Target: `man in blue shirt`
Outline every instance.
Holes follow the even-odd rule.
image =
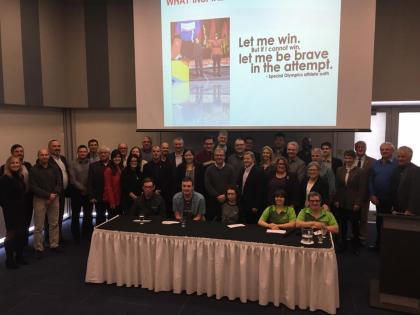
[[[194,191],[192,179],[187,177],[182,180],[181,188],[181,192],[174,195],[173,200],[173,209],[176,219],[179,220],[185,215],[189,216],[194,220],[199,221],[203,219],[206,211],[205,206],[205,200],[204,196],[199,193]]]
[[[391,179],[397,165],[393,158],[393,154],[395,149],[392,143],[386,142],[380,145],[380,151],[382,158],[374,162],[369,174],[369,190],[370,200],[376,207],[377,213],[391,213],[392,209],[392,202]],[[377,236],[375,245],[369,247],[378,251],[380,247],[381,231],[384,218],[376,216],[376,220]]]

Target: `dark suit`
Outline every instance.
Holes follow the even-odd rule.
[[[394,211],[403,212],[409,210],[420,216],[420,168],[411,162],[407,165],[403,166],[398,166],[395,170],[391,179],[392,193],[393,207]]]
[[[133,170],[129,166],[122,171],[121,176],[121,209],[123,214],[127,214],[131,208],[134,202],[134,200],[130,197],[129,193],[133,193],[137,196],[140,196],[141,194],[143,175],[140,169]]]
[[[324,178],[320,177],[319,176],[317,180],[315,183],[312,187],[310,191],[311,192],[316,192],[320,194],[322,199],[320,204],[329,204],[329,187],[328,183]],[[309,178],[308,177],[304,179],[300,185],[300,208],[304,208],[305,206],[306,198],[307,200],[306,190]],[[299,212],[300,209],[294,209],[298,212]]]
[[[369,176],[370,169],[376,160],[373,158],[365,155],[364,162],[361,168],[364,173],[364,190],[362,193],[361,209],[360,228],[360,239],[366,240],[368,236],[368,218],[370,202],[369,197],[369,193],[368,184]],[[358,161],[358,157],[356,157],[355,164],[357,165]]]
[[[336,173],[336,172],[338,168],[339,167],[343,166],[343,164],[342,160],[334,157],[332,157],[331,163],[331,167],[335,175]]]
[[[87,189],[89,198],[89,200],[95,199],[96,201],[95,205],[96,211],[96,225],[100,224],[105,221],[105,216],[106,208],[105,203],[103,199],[104,187],[104,176],[105,164],[100,161],[89,164],[89,169]]]
[[[347,172],[346,167],[338,167],[336,175],[336,189],[335,202],[339,203],[338,211],[342,244],[344,248],[347,246],[347,232],[348,220],[352,223],[353,240],[352,244],[355,249],[360,245],[359,236],[359,225],[361,214],[361,208],[357,211],[353,210],[355,205],[360,207],[362,202],[363,192],[366,190],[364,186],[366,185],[365,174],[363,170],[357,167],[354,167],[349,171],[347,181],[345,180]]]
[[[254,165],[251,169],[246,180],[244,185],[243,182],[243,176],[245,171],[245,167],[241,169],[237,182],[241,192],[240,204],[240,208],[242,211],[242,216],[246,223],[251,223],[256,224],[264,209],[266,197],[265,193],[266,185],[266,177],[264,171],[260,168],[258,166]],[[259,210],[256,212],[252,211],[253,207]]]
[[[173,192],[173,169],[170,164],[171,163],[160,161],[156,162],[152,160],[145,165],[143,169],[143,173],[144,177],[151,177],[154,181],[157,190],[159,190],[161,194],[165,201],[167,215],[170,216],[172,215],[172,202]]]
[[[62,240],[62,225],[63,217],[64,213],[65,201],[66,196],[69,196],[69,193],[71,189],[70,186],[70,178],[68,170],[69,170],[68,164],[66,159],[64,156],[60,155],[60,159],[63,163],[65,166],[65,171],[67,174],[68,183],[66,188],[65,190],[63,186],[59,194],[59,238],[61,242]],[[61,181],[64,185],[63,178],[63,173],[61,169],[55,160],[51,155],[50,158],[50,164],[59,171]],[[45,228],[46,232],[48,229],[48,223],[46,220],[46,224]]]

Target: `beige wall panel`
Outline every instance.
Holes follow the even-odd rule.
[[[24,81],[23,72],[22,40],[21,31],[20,1],[12,0],[0,0],[0,21],[2,58],[4,89],[4,100],[6,104],[17,104],[21,105],[25,103]]]
[[[69,103],[73,107],[88,108],[88,102],[87,74],[86,59],[85,32],[85,20],[83,1],[69,1],[64,5],[66,13],[64,26],[65,34],[65,60],[67,76]]]
[[[62,145],[62,152],[64,152],[64,141],[63,118],[61,110],[45,109],[15,108],[4,108],[0,109],[0,124],[1,128],[0,139],[0,163],[3,164],[9,155],[11,145],[18,143],[24,146],[25,152],[25,159],[33,164],[36,160],[37,151],[41,148],[47,147],[48,141],[55,138],[61,141]]]
[[[141,145],[142,137],[147,134],[152,137],[153,144],[160,142],[159,133],[155,132],[145,133],[136,133],[136,116],[134,108],[133,110],[75,110],[73,117],[74,121],[75,145],[87,144],[88,139],[95,138],[99,141],[100,145],[104,145],[108,146],[112,149],[116,147],[121,141],[127,143],[130,148],[135,145]]]
[[[63,10],[63,6],[60,2],[53,0],[44,0],[39,2],[40,45],[41,51],[41,59],[43,91],[43,100],[45,106],[54,106],[58,107],[71,106],[68,100],[68,91],[66,79],[67,74],[65,60],[65,55],[63,18],[65,13]]]
[[[127,1],[122,2],[112,1],[108,5],[107,9],[108,23],[108,43],[109,65],[110,93],[110,103],[111,107],[135,107],[135,78],[134,55],[134,45],[133,14],[130,5]]]

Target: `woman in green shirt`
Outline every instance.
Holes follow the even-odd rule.
[[[276,190],[274,194],[274,204],[266,208],[262,214],[258,222],[259,225],[265,228],[276,230],[283,229],[291,229],[295,228],[296,222],[296,216],[294,208],[292,207],[285,206],[285,190]]]

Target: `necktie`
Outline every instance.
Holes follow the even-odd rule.
[[[361,162],[361,157],[359,157],[358,160],[357,167],[361,168],[361,164],[362,160]]]

